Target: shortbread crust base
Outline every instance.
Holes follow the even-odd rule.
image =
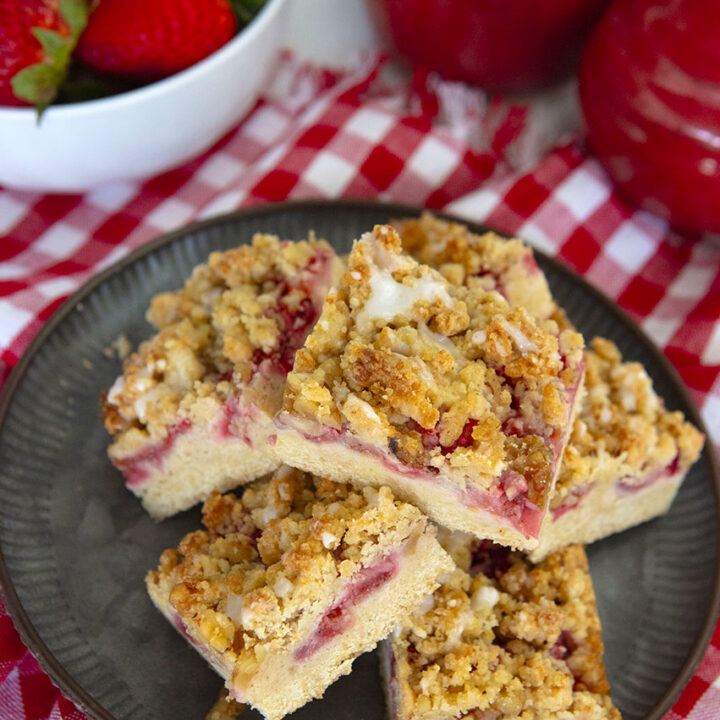
[[[356,450],[338,442],[308,439],[294,429],[278,429],[275,451],[282,460],[288,464],[339,482],[349,482],[358,487],[366,485],[377,487],[388,486],[396,497],[414,505],[435,521],[451,529],[464,531],[476,536],[518,549],[529,550],[537,546],[537,539],[528,537],[501,518],[483,509],[464,505],[458,500],[459,485],[457,492],[451,480],[411,478],[405,477],[389,468],[376,456]]]
[[[558,518],[552,520],[552,514],[548,512],[541,530],[539,544],[529,555],[531,562],[538,562],[552,552],[572,544],[589,544],[595,541],[665,514],[670,508],[687,469],[682,469],[671,476],[658,479],[647,487],[632,491],[618,490],[616,481],[596,483],[580,500],[577,506],[564,511]]]
[[[168,452],[156,466],[149,471],[145,480],[137,484],[126,480],[126,485],[141,501],[144,508],[154,520],[159,521],[186,510],[207,499],[214,490],[224,492],[248,483],[277,469],[280,463],[267,442],[268,436],[276,431],[269,416],[254,405],[244,404],[244,411],[252,419],[243,430],[243,436],[219,433],[217,420],[210,421],[196,420],[188,431],[177,436]],[[122,463],[123,456],[111,445],[109,455],[114,464]]]

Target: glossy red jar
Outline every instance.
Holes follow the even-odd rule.
[[[720,233],[720,3],[716,0],[616,0],[598,25],[588,44],[580,65],[579,88],[589,147],[603,164],[621,191],[630,201],[667,219],[677,228]]]
[[[399,52],[413,62],[421,64],[449,79],[460,80],[497,92],[528,91],[550,84],[568,74],[574,67],[588,33],[607,4],[607,0],[374,0],[375,9],[386,34]]]

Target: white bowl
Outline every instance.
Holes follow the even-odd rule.
[[[45,112],[39,125],[33,108],[0,108],[0,186],[48,192],[80,192],[114,181],[147,178],[179,165],[207,149],[236,123],[258,96],[284,38],[288,0],[268,0],[267,4],[247,28],[211,56],[182,72],[144,87],[104,99],[51,107]]]

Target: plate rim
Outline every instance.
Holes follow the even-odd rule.
[[[161,248],[194,233],[250,217],[260,217],[276,213],[317,209],[321,212],[331,208],[337,211],[362,209],[387,213],[387,217],[415,216],[430,209],[410,204],[392,203],[361,199],[305,199],[262,204],[239,209],[191,223],[144,243],[88,279],[48,318],[32,339],[12,370],[0,395],[0,435],[3,430],[14,397],[30,365],[47,338],[84,299],[108,279]],[[702,456],[709,466],[716,516],[720,519],[720,466],[707,428],[690,391],[671,362],[627,312],[582,276],[564,263],[524,241],[540,259],[573,282],[578,283],[608,311],[630,327],[648,352],[667,374],[688,410],[688,418],[706,435]],[[117,720],[115,716],[100,704],[67,670],[47,646],[34,626],[18,596],[0,545],[0,587],[7,610],[23,642],[60,692],[94,720]],[[713,591],[706,615],[687,656],[676,676],[643,720],[661,720],[678,698],[699,666],[714,633],[720,612],[720,530],[716,535]],[[507,239],[510,235],[447,212],[430,210],[435,216],[465,224],[474,232],[492,231]]]

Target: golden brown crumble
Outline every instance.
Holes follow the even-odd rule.
[[[284,466],[271,477],[246,489],[241,500],[232,494],[211,496],[203,507],[203,521],[207,529],[187,534],[177,549],[163,552],[158,570],[148,573],[147,585],[171,586],[170,601],[184,623],[196,628],[208,646],[240,674],[251,673],[268,652],[291,649],[311,631],[320,611],[324,611],[331,603],[341,584],[362,568],[378,560],[410,538],[427,531],[425,518],[412,505],[395,501],[389,489],[365,488],[362,492]]]
[[[257,234],[249,245],[211,254],[207,263],[196,267],[182,290],[162,293],[153,298],[146,318],[160,331],[125,360],[123,374],[105,396],[103,417],[107,430],[113,434],[130,430],[161,439],[180,414],[210,412],[202,403],[206,398],[225,401],[238,385],[245,385],[252,377],[260,387],[256,393],[259,404],[273,413],[279,405],[278,390],[268,398],[267,373],[252,374],[260,359],[288,352],[290,365],[293,351],[301,344],[317,313],[338,261],[329,245],[312,237],[306,242],[284,242],[275,236]],[[296,334],[293,324],[297,315],[309,321],[304,333]]]
[[[602,659],[603,648],[601,632],[586,556],[582,546],[573,546],[550,555],[544,561],[534,566],[521,554],[485,541],[470,540],[469,536],[442,530],[439,539],[459,565],[450,576],[391,637],[397,681],[395,696],[397,720],[464,716],[473,712],[483,718],[535,720],[569,720],[574,717],[620,720],[620,713],[612,706]]]
[[[230,698],[227,690],[223,687],[219,692],[217,700],[207,714],[205,720],[236,720],[244,713],[246,706]]]
[[[121,333],[106,347],[103,350],[104,357],[113,358],[117,357],[123,361],[132,351],[132,346],[126,334]]]
[[[530,480],[529,498],[540,505],[552,479],[552,444],[560,445],[570,417],[572,398],[581,378],[582,337],[571,329],[560,332],[554,320],[535,320],[522,308],[511,308],[499,293],[448,283],[442,275],[402,253],[398,234],[389,226],[379,226],[356,243],[348,261],[348,269],[338,288],[329,293],[316,327],[296,355],[294,370],[288,377],[283,409],[301,423],[330,428],[348,430],[363,441],[389,449],[406,465],[450,471],[461,484],[470,481],[487,488],[506,468],[524,472]]]
[[[520,240],[503,238],[491,232],[480,235],[474,234],[463,224],[442,220],[426,212],[418,218],[392,221],[401,236],[403,248],[417,260],[438,270],[453,284],[498,291],[505,297],[511,307],[524,307],[535,317],[543,319],[550,317],[553,310],[553,301],[544,275],[535,262],[532,250]]]
[[[636,362],[623,362],[618,348],[608,339],[595,338],[585,353],[586,362],[585,395],[564,454],[561,470],[551,504],[553,508],[562,505],[572,491],[587,484],[590,477],[595,481],[623,479],[631,485],[634,478],[639,482],[650,473],[668,468],[676,461],[678,470],[687,469],[697,459],[703,444],[703,435],[677,411],[668,411],[653,389],[651,380],[642,365]]]

